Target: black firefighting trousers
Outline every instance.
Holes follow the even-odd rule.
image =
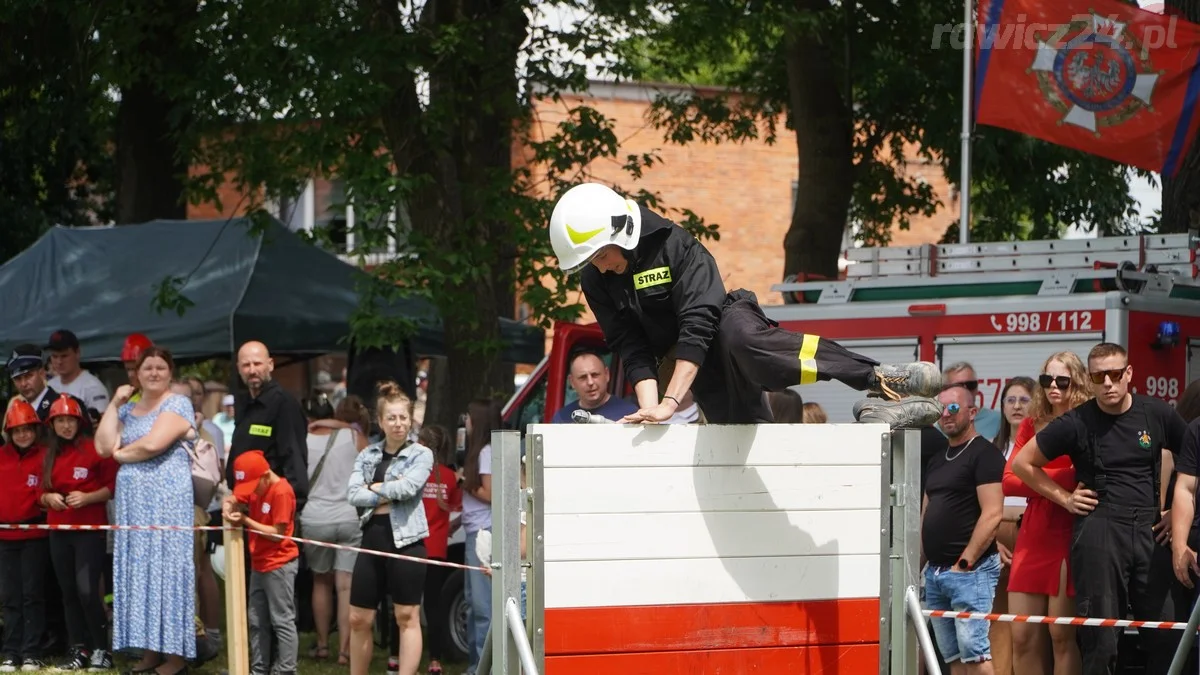
[[[1124,507],[1101,502],[1091,515],[1076,518],[1071,549],[1071,560],[1076,596],[1077,615],[1083,617],[1124,619],[1131,610],[1134,619],[1172,621],[1177,619],[1174,604],[1174,576],[1169,547],[1156,544],[1152,528],[1159,516],[1157,508]],[[1123,628],[1079,627],[1079,636],[1084,675],[1113,675],[1117,673],[1118,642]],[[1145,675],[1163,675],[1167,673],[1180,639],[1180,631],[1146,629],[1139,632],[1146,661]]]
[[[711,424],[749,424],[774,421],[763,392],[779,392],[792,386],[830,380],[837,380],[857,390],[866,390],[870,384],[877,361],[850,351],[838,344],[815,335],[792,333],[766,317],[752,291],[738,290],[727,294],[717,337],[710,347],[692,388],[693,395]]]

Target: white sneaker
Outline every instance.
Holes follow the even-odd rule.
[[[111,656],[106,650],[96,649],[91,654],[89,662],[88,672],[105,672],[113,669],[113,662]]]

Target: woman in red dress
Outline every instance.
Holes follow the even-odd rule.
[[[1024,497],[1028,500],[1016,541],[1008,584],[1008,610],[1014,614],[1033,615],[1074,616],[1074,593],[1069,566],[1069,553],[1074,516],[1029,488],[1012,471],[1013,460],[1022,446],[1053,419],[1091,398],[1086,369],[1078,356],[1071,352],[1058,352],[1046,361],[1034,392],[1029,416],[1021,423],[1003,478],[1004,495]],[[1078,675],[1082,666],[1073,626],[1013,623],[1014,673],[1037,675],[1051,672],[1055,675]],[[1075,488],[1075,472],[1068,456],[1062,456],[1044,467],[1050,477],[1070,491]],[[1053,666],[1049,667],[1045,640],[1047,628],[1052,646]]]

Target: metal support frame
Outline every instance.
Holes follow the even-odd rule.
[[[539,668],[519,611],[522,563],[520,555],[520,514],[522,504],[527,498],[520,485],[522,446],[520,431],[496,431],[492,433],[493,465],[492,592],[492,615],[489,633],[491,672],[501,675],[537,675]],[[479,669],[481,673],[488,672],[482,662]]]
[[[544,567],[545,563],[544,516],[544,453],[543,438],[541,434],[531,434],[526,437],[527,521],[526,543],[529,563],[526,587],[526,632],[529,637],[536,663],[545,665],[545,628],[544,624],[545,602]]]
[[[1197,631],[1200,626],[1200,597],[1194,604],[1185,629],[1168,671],[1168,675],[1181,675],[1193,643],[1195,642]]]
[[[544,448],[541,434],[530,434],[526,439],[526,490],[520,490],[521,456],[521,433],[499,430],[493,433],[493,507],[492,618],[478,672],[502,675],[535,675],[544,669],[545,656],[544,535]],[[912,428],[881,434],[880,664],[880,675],[917,675],[919,650],[929,651],[932,645],[920,609],[917,591],[919,587],[920,485],[921,432]],[[519,611],[522,563],[520,559],[520,507],[523,500],[527,505],[527,617],[522,621]]]
[[[880,674],[916,675],[918,671],[918,629],[909,623],[907,594],[911,588],[914,598],[920,581],[920,512],[921,504],[920,483],[921,431],[914,429],[905,429],[883,434],[882,442],[881,481],[883,487],[881,514],[882,520],[880,608]]]

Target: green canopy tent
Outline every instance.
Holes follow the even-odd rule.
[[[86,361],[117,360],[126,335],[140,331],[184,361],[231,355],[246,340],[262,340],[273,353],[299,357],[349,349],[349,322],[364,284],[381,283],[363,271],[306,242],[273,219],[264,227],[251,228],[249,218],[205,221],[158,221],[122,227],[53,228],[31,247],[0,267],[0,346],[7,350],[22,342],[44,345],[53,330],[69,329],[78,335]],[[415,320],[418,329],[409,339],[411,352],[424,356],[444,355],[443,332],[435,309],[426,300],[406,299],[392,302],[380,312]],[[503,362],[536,364],[544,354],[544,331],[512,321],[502,319]],[[178,291],[192,303],[181,316],[173,310],[155,311],[154,298],[163,280],[172,276],[187,280]]]

